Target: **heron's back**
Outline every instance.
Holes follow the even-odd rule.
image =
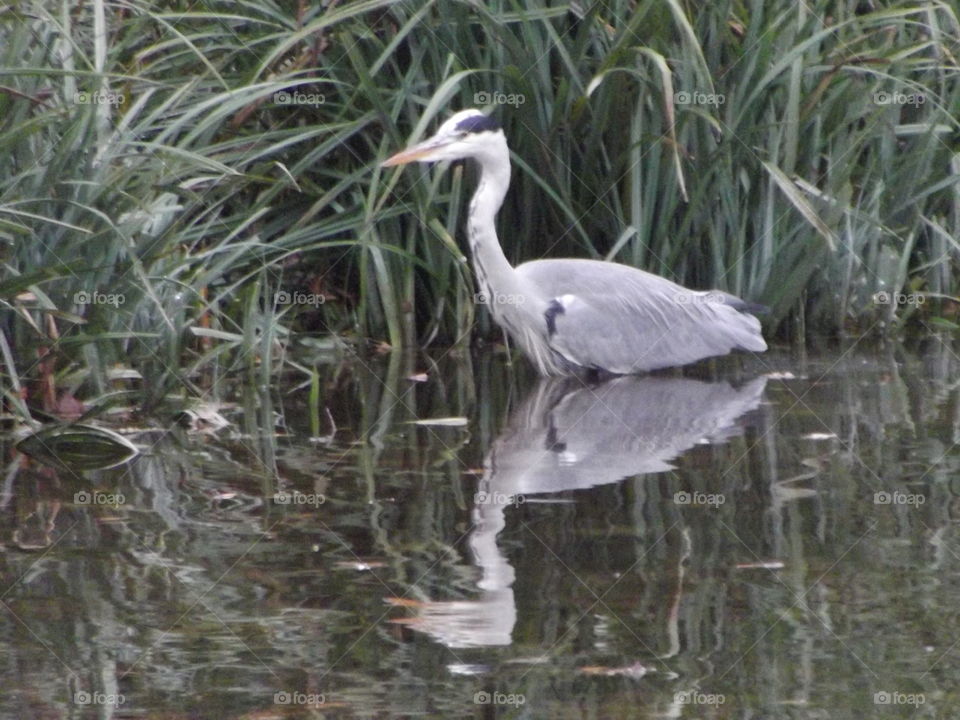
[[[534,260],[516,267],[521,277],[551,302],[551,311],[544,324],[549,345],[570,362],[582,367],[627,374],[686,364],[739,349],[761,352],[767,349],[758,320],[746,311],[751,306],[733,295],[721,292],[690,290],[662,277],[623,264],[583,259]]]

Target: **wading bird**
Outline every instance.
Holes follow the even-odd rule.
[[[511,168],[505,135],[497,122],[475,108],[461,111],[442,124],[434,136],[387,159],[382,166],[472,158],[480,165],[480,180],[469,207],[468,238],[478,287],[496,322],[508,332],[543,375],[633,374],[667,367],[680,366],[737,349],[759,352],[767,349],[758,319],[749,313],[761,307],[721,291],[695,291],[648,272],[622,264],[586,259],[541,259],[512,267],[503,253],[495,229],[495,218],[508,189]]]

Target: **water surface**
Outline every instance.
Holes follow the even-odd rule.
[[[781,352],[720,362],[687,371],[586,386],[576,381],[539,381],[524,365],[506,366],[499,357],[357,359],[340,366],[320,366],[320,403],[313,408],[301,376],[270,390],[236,386],[220,412],[230,425],[169,428],[170,416],[142,420],[155,429],[131,436],[144,453],[122,468],[78,472],[44,467],[7,448],[2,501],[0,718],[265,718],[272,717],[787,718],[954,717],[957,672],[960,549],[953,522],[960,485],[960,412],[957,349],[934,338],[920,347],[830,347],[800,356]]]

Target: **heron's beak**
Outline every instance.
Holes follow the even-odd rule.
[[[425,162],[431,161],[433,153],[445,146],[446,142],[432,138],[406,149],[390,157],[381,164],[381,167],[391,167],[418,161]]]

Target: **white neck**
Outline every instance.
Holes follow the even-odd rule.
[[[522,278],[505,257],[495,231],[495,217],[502,204],[509,185],[510,175],[509,153],[504,136],[499,132],[496,142],[486,147],[483,153],[474,156],[479,163],[481,172],[478,186],[471,201],[469,214],[468,235],[477,283],[477,289],[487,297],[486,303],[495,321],[507,331],[544,373],[555,371],[555,362],[541,335],[546,329],[544,316],[549,300],[533,285]]]
[[[509,153],[505,140],[500,133],[497,143],[489,147],[488,151],[475,157],[480,167],[480,176],[478,186],[471,200],[469,212],[468,237],[479,290],[488,296],[488,303],[495,317],[501,317],[507,304],[517,305],[513,297],[530,290],[523,286],[514,269],[506,259],[496,233],[495,217],[502,204],[510,183],[510,170]]]

